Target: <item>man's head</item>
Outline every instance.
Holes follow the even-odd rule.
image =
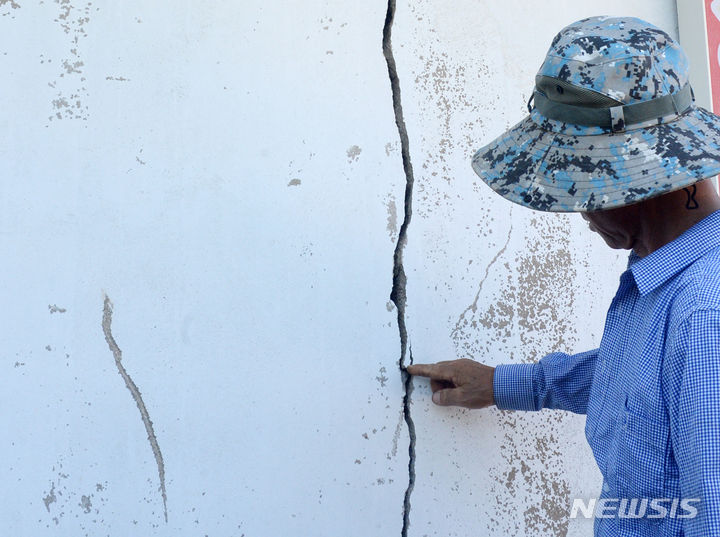
[[[612,249],[632,249],[639,257],[644,257],[674,239],[696,222],[720,208],[720,200],[715,189],[714,179],[709,179],[669,193],[633,204],[613,209],[602,210],[580,213],[588,223],[590,230],[599,234]]]
[[[475,154],[472,167],[488,185],[510,201],[538,210],[560,212],[587,212],[627,206],[678,190],[720,173],[720,118],[694,105],[688,78],[688,62],[681,48],[667,33],[637,18],[595,17],[581,20],[563,29],[554,39],[536,78],[534,104],[530,116]]]

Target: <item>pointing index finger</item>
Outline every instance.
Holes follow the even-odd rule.
[[[452,381],[452,374],[439,364],[415,364],[407,367],[407,370],[410,375],[426,377],[437,380],[443,380]]]

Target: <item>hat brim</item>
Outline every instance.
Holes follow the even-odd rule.
[[[720,174],[720,117],[698,107],[694,107],[674,121],[620,133],[587,135],[567,135],[544,129],[529,116],[498,138],[475,153],[472,162],[473,169],[493,190],[508,200],[536,210],[554,212],[585,212],[626,206],[679,189]]]

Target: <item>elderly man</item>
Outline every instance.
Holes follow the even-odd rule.
[[[507,364],[493,368],[467,359],[407,367],[409,374],[430,377],[435,404],[520,410],[561,409],[587,415],[585,433],[603,477],[601,496],[611,508],[595,520],[595,536],[720,536],[720,210],[720,201],[710,178],[720,173],[720,118],[694,105],[688,78],[688,61],[678,44],[663,31],[639,19],[596,17],[574,23],[558,33],[537,76],[530,116],[475,154],[473,169],[497,193],[514,202],[536,210],[580,213],[611,248],[630,249],[629,264],[609,309],[600,348],[573,355],[553,352],[534,364]]]

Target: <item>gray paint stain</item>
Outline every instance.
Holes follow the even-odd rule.
[[[459,355],[480,357],[500,354],[508,357],[505,362],[533,362],[551,351],[567,351],[577,340],[573,319],[575,298],[571,283],[576,276],[568,238],[567,219],[553,215],[549,217],[531,219],[530,224],[539,238],[531,241],[514,257],[499,265],[501,252],[507,258],[509,238],[487,267],[474,301],[460,315],[451,334]],[[533,413],[503,411],[497,415],[503,432],[500,449],[504,463],[489,470],[494,482],[490,492],[499,500],[487,508],[488,531],[504,534],[517,534],[523,529],[526,534],[564,536],[567,532],[570,489],[563,460],[563,451],[566,447],[567,427],[572,418],[563,412]],[[492,265],[498,268],[492,273],[498,291],[493,294],[481,291]],[[515,357],[518,349],[511,338],[519,337],[522,356]]]
[[[59,313],[66,313],[67,309],[59,307],[58,306],[54,304],[52,305],[48,305],[48,309],[50,313],[50,314]]]
[[[52,521],[57,527],[64,522],[75,526],[75,532],[67,525],[61,534],[94,535],[109,535],[111,530],[101,514],[101,509],[107,505],[109,499],[100,493],[108,488],[108,482],[98,482],[95,486],[95,491],[82,494],[77,489],[86,485],[87,473],[75,479],[63,472],[63,459],[61,455],[59,461],[51,468],[56,477],[51,481],[51,489],[42,499]],[[95,516],[84,518],[79,515],[92,513],[99,516]],[[85,469],[91,473],[92,464]],[[94,525],[92,530],[85,525]]]
[[[404,416],[403,409],[400,409],[398,417],[398,420],[393,436],[391,451],[387,456],[388,461],[389,460],[397,455],[399,439],[402,432],[402,428]]]
[[[47,496],[43,497],[43,501],[48,512],[50,512],[50,506],[51,504],[56,502],[57,498],[55,494],[55,484],[53,483],[51,487],[51,489]]]
[[[495,255],[486,267],[485,272],[478,286],[478,290],[473,301],[461,314],[454,328],[451,333],[451,337],[458,343],[458,335],[464,330],[468,328],[469,322],[467,318],[470,313],[475,314],[478,308],[478,301],[482,291],[484,284],[488,277],[491,269],[506,251],[511,239],[513,229],[511,224],[506,241],[502,247]],[[512,218],[512,208],[509,217]],[[471,328],[477,328],[474,323]],[[488,307],[493,308],[492,304]]]
[[[419,198],[422,202],[418,212],[421,217],[428,217],[441,205],[450,203],[445,194],[444,186],[454,183],[457,169],[452,157],[460,153],[464,157],[475,148],[476,140],[472,134],[483,121],[476,119],[482,116],[482,107],[486,105],[486,101],[469,92],[467,88],[475,83],[473,77],[478,76],[474,66],[469,69],[465,64],[453,59],[446,52],[437,52],[433,43],[426,41],[420,54],[424,64],[415,80],[415,84],[426,96],[426,102],[419,103],[422,116],[426,116],[436,130],[439,141],[433,139],[433,143],[424,147],[425,158],[422,164],[423,169],[433,171],[420,177]]]
[[[86,514],[91,512],[92,507],[91,496],[82,495],[81,500],[79,504],[80,506]]]
[[[86,79],[83,73],[84,61],[81,57],[80,50],[83,39],[87,37],[86,25],[90,22],[89,15],[92,9],[98,10],[100,8],[93,8],[92,2],[88,2],[81,8],[77,8],[68,0],[54,0],[60,11],[54,20],[68,37],[67,45],[69,49],[64,58],[58,58],[61,68],[55,80],[48,82],[49,86],[59,90],[55,98],[51,102],[55,113],[48,117],[48,121],[67,119],[73,119],[86,121],[89,117],[89,107],[83,104],[83,99],[89,95],[85,85]],[[49,58],[48,63],[53,62]]]
[[[396,205],[395,200],[391,195],[386,203],[387,209],[387,230],[391,240],[393,243],[396,239],[398,229],[397,228],[397,209]]]
[[[71,74],[75,73],[80,74],[82,73],[81,67],[85,66],[83,61],[78,60],[74,61],[68,60],[64,60],[62,64],[65,71],[66,72],[60,75],[63,76],[66,74]]]
[[[384,374],[386,373],[386,369],[383,365],[379,370],[379,374],[376,378],[376,379],[379,383],[381,387],[385,387],[388,377]]]
[[[290,180],[287,186],[289,187],[292,186],[297,186],[301,185],[302,181],[300,179],[296,178]]]
[[[13,12],[21,7],[18,3],[13,0],[0,0],[0,8],[6,8],[0,12],[0,16],[4,17],[8,16],[12,19],[16,18]],[[4,53],[5,56],[8,53]]]
[[[348,162],[350,163],[358,160],[360,154],[361,154],[362,150],[359,146],[355,145],[352,145],[346,152],[346,154],[348,158]]]
[[[113,305],[108,296],[105,294],[102,324],[102,329],[108,346],[114,357],[116,366],[140,412],[143,423],[145,427],[150,445],[156,461],[164,510],[164,517],[166,522],[168,521],[166,487],[165,482],[165,468],[163,458],[149,414],[140,392],[136,385],[122,364],[122,352],[118,346],[112,334],[111,326],[112,322]]]

